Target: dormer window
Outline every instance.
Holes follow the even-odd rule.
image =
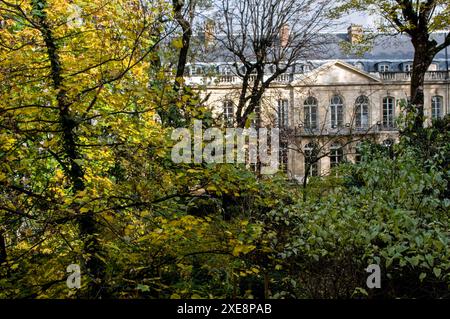
[[[229,65],[223,65],[219,67],[219,71],[221,74],[222,75],[233,75],[233,71],[231,66]]]
[[[433,63],[429,66],[428,71],[438,71],[439,69],[439,68],[438,64],[434,63]]]
[[[387,63],[380,63],[378,66],[378,71],[382,73],[387,72],[391,71],[390,70],[390,65]]]
[[[403,71],[406,72],[412,72],[413,68],[413,64],[411,63],[404,63],[403,66]]]
[[[303,64],[303,72],[306,73],[311,71],[311,66],[309,64],[305,64],[304,66]]]
[[[197,66],[193,65],[191,67],[191,75],[194,76],[198,76],[203,74],[203,68],[201,66]]]
[[[363,63],[361,62],[356,62],[355,65],[355,67],[361,70],[364,70],[365,68]]]

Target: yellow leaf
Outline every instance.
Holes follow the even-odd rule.
[[[89,208],[85,207],[84,207],[80,209],[80,213],[84,213],[89,212]]]

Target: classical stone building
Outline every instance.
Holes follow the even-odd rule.
[[[413,49],[408,37],[404,35],[377,37],[370,49],[362,55],[352,54],[343,49],[343,43],[353,41],[358,34],[358,28],[352,25],[347,33],[327,35],[330,41],[323,58],[313,57],[298,62],[287,72],[274,81],[264,96],[262,104],[262,113],[263,123],[267,126],[277,126],[283,129],[284,135],[283,151],[280,157],[285,169],[291,176],[301,180],[306,175],[328,174],[331,168],[344,160],[359,161],[358,144],[362,139],[369,138],[387,145],[394,142],[398,135],[397,119],[402,113],[401,105],[408,99],[413,57]],[[219,54],[212,58],[190,64],[187,80],[190,84],[201,85],[210,96],[208,102],[216,114],[224,118],[226,122],[232,124],[238,91],[242,83],[226,59]],[[450,86],[448,53],[444,50],[437,55],[426,76],[425,91],[425,114],[429,123],[432,118],[442,117],[450,112]],[[444,35],[438,33],[433,36],[441,40]],[[266,76],[271,76],[269,67]]]

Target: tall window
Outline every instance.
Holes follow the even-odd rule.
[[[364,96],[361,96],[356,99],[355,108],[355,120],[356,128],[367,128],[369,124],[369,101],[368,97]]]
[[[440,96],[433,96],[431,105],[432,107],[432,119],[437,119],[442,117],[443,111],[442,113],[443,103],[443,98]]]
[[[343,126],[343,101],[341,97],[337,95],[333,96],[330,102],[331,123],[332,128],[341,127]]]
[[[288,113],[289,101],[286,99],[281,99],[279,100],[278,101],[278,126],[280,128],[286,128],[288,125]]]
[[[227,100],[223,102],[223,116],[225,124],[230,125],[232,125],[234,121],[234,106],[232,101],[228,100]]]
[[[387,97],[383,98],[383,127],[386,128],[392,128],[395,126],[394,119],[394,111],[395,99],[392,97]]]
[[[342,147],[339,143],[335,143],[331,145],[330,150],[329,159],[330,157],[330,168],[333,168],[339,165],[343,160],[343,151]]]
[[[305,158],[305,166],[304,170],[306,175],[310,177],[313,176],[318,176],[319,174],[319,166],[317,157],[318,153],[317,147],[314,143],[310,143],[305,146],[304,152]]]
[[[317,105],[318,105],[317,101],[318,100],[313,97],[309,97],[305,100],[304,105],[304,124],[305,128],[310,129],[317,129]]]

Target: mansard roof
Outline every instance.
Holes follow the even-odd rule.
[[[330,61],[337,60],[344,61],[353,65],[359,64],[364,71],[369,72],[378,72],[378,65],[381,63],[386,63],[390,65],[390,71],[403,71],[403,65],[412,62],[414,55],[414,49],[411,43],[409,36],[405,34],[390,35],[384,34],[377,35],[374,39],[372,44],[367,51],[360,54],[346,50],[342,44],[349,41],[347,33],[328,33],[326,34],[321,34],[321,39],[317,41],[321,47],[317,50],[313,50],[304,54],[303,61],[311,62],[317,66]],[[235,61],[233,55],[221,45],[220,41],[216,40],[208,46],[201,45],[204,39],[200,35],[194,42],[196,47],[191,51],[195,52],[192,63],[211,63],[215,64],[228,63]],[[434,62],[439,70],[445,70],[449,67],[450,61],[450,48],[448,48],[448,56],[446,61],[446,50],[444,49],[435,56]],[[431,37],[439,43],[443,42],[446,33],[433,33]],[[249,46],[247,54],[251,57],[251,49]]]
[[[330,38],[328,55],[333,56],[333,58],[342,60],[349,59],[353,59],[374,60],[379,61],[386,60],[384,61],[412,60],[414,55],[414,50],[410,38],[407,34],[396,34],[394,35],[382,34],[375,36],[372,47],[361,56],[346,52],[341,48],[340,43],[344,41],[348,41],[348,37],[347,33],[338,33],[334,34],[325,35]],[[435,33],[430,36],[439,43],[443,42],[446,33]],[[445,50],[443,50],[436,55],[436,59],[445,59]]]

